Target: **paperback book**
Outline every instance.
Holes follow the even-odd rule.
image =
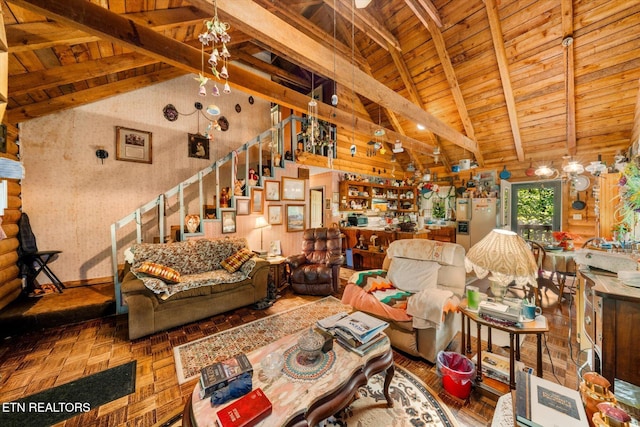
[[[376,347],[377,344],[385,339],[386,339],[386,335],[382,333],[378,333],[375,337],[366,343],[358,343],[357,345],[353,345],[342,338],[342,336],[338,334],[336,336],[336,340],[344,347],[351,351],[352,351],[361,356],[363,356],[371,350]]]
[[[240,375],[246,372],[253,373],[253,368],[246,354],[242,353],[226,360],[212,364],[201,369],[200,382],[200,398],[203,399],[215,391],[227,386],[232,381]]]
[[[218,423],[220,427],[248,427],[253,426],[271,414],[272,410],[272,404],[261,388],[257,388],[221,409],[217,411]]]
[[[588,425],[586,413],[579,392],[539,377],[518,370],[516,374],[516,421],[519,425],[529,427],[580,427]]]
[[[359,311],[351,314],[339,320],[335,324],[335,328],[348,334],[361,343],[367,343],[388,327],[389,323]]]

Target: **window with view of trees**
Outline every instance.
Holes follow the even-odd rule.
[[[544,182],[536,182],[516,184],[512,184],[512,225],[516,227],[515,231],[524,238],[539,241],[552,241],[551,231],[560,230],[561,220],[561,181],[546,181]]]

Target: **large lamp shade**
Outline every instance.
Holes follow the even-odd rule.
[[[470,249],[465,258],[466,272],[474,271],[479,278],[484,278],[491,272],[490,280],[506,287],[513,281],[519,286],[530,285],[537,288],[537,265],[532,252],[527,243],[522,238],[512,231],[498,229],[494,229]]]

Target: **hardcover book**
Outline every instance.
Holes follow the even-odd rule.
[[[200,396],[202,399],[214,392],[226,386],[241,374],[246,372],[253,373],[253,367],[245,354],[240,354],[231,358],[205,367],[201,369],[200,384]]]
[[[221,409],[217,411],[218,420],[220,427],[248,427],[253,426],[268,416],[272,411],[272,404],[261,388],[257,388]]]
[[[351,314],[337,321],[335,327],[350,334],[357,340],[362,343],[366,343],[372,339],[387,327],[389,323],[359,311]]]
[[[531,427],[582,427],[588,425],[586,413],[579,392],[533,375],[518,370],[516,374],[516,420],[518,424]]]

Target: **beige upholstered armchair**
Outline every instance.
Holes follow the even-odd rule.
[[[420,357],[435,363],[438,352],[446,349],[458,331],[456,319],[456,310],[465,289],[466,273],[464,265],[465,252],[463,247],[457,244],[423,239],[406,239],[393,241],[387,250],[382,270],[371,270],[354,273],[344,290],[342,302],[350,305],[357,310],[367,312],[387,321],[391,325],[384,331],[389,337],[393,346],[412,355]]]

